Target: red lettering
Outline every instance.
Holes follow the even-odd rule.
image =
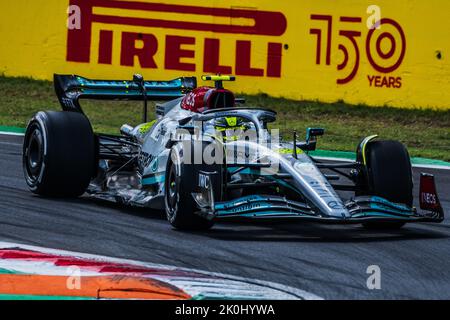
[[[203,31],[217,33],[277,36],[283,35],[287,27],[287,21],[285,16],[282,12],[266,11],[251,9],[242,9],[226,7],[217,7],[213,5],[203,6],[180,5],[165,3],[152,3],[140,1],[70,0],[70,5],[77,5],[82,9],[81,21],[82,29],[68,30],[67,47],[67,61],[71,61],[88,63],[90,59],[90,52],[92,37],[92,25],[96,23],[152,28],[176,29],[186,31]],[[133,10],[145,12],[148,18],[136,17],[130,14],[116,16],[109,14],[94,14],[94,8],[112,8],[119,9],[123,12]],[[215,17],[226,18],[242,18],[251,20],[253,24],[246,26],[229,23],[208,23],[216,21]],[[173,20],[165,20],[153,15],[161,12],[181,14],[181,19]],[[182,15],[195,15],[199,16],[199,22],[193,22]]]
[[[196,66],[192,63],[186,63],[180,62],[181,58],[195,58],[195,51],[191,50],[182,49],[181,46],[184,45],[195,45],[195,38],[191,37],[173,36],[168,35],[166,38],[165,64],[165,69],[177,70],[190,71],[196,71]]]
[[[204,61],[203,72],[208,73],[232,74],[232,67],[228,66],[224,66],[220,65],[220,39],[214,39],[206,38],[204,44]]]
[[[402,82],[401,84],[402,79],[401,77],[383,76],[367,75],[367,77],[370,86],[378,87],[395,88],[401,88],[402,84]]]
[[[375,76],[372,76],[368,75],[367,77],[369,81],[369,85],[372,86],[372,84],[375,78]]]
[[[236,75],[256,76],[260,76],[260,77],[264,75],[264,69],[252,68],[251,65],[251,41],[236,41]]]
[[[269,43],[268,46],[268,50],[267,71],[267,76],[270,77],[281,77],[281,73],[282,53],[282,44],[278,43]]]
[[[140,64],[142,68],[158,68],[154,60],[154,56],[158,49],[158,44],[157,40],[155,36],[151,34],[143,34],[137,33],[123,32],[122,35],[121,61],[121,65],[126,66],[134,66],[134,57],[137,56],[139,60]],[[136,41],[140,40],[143,44],[143,48],[136,48]]]
[[[394,87],[395,82],[395,78],[393,77],[389,77],[389,81],[388,85],[389,89],[390,87]]]
[[[112,64],[112,60],[113,40],[113,31],[102,30],[100,31],[99,48],[99,52],[98,63],[103,64]]]
[[[381,85],[381,77],[379,76],[375,76],[375,85],[376,87],[380,87]]]

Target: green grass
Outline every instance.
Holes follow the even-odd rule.
[[[370,107],[362,105],[349,105],[342,102],[330,103],[324,103],[313,101],[296,101],[270,97],[263,95],[252,96],[240,95],[247,99],[246,105],[270,108],[278,112],[278,120],[271,128],[279,128],[285,137],[291,135],[294,129],[302,135],[306,128],[314,126],[326,128],[326,135],[320,138],[318,148],[328,150],[353,151],[360,139],[368,135],[377,134],[384,139],[396,139],[406,144],[412,156],[431,158],[450,161],[450,111],[419,109],[401,109],[386,107]],[[47,81],[40,81],[24,78],[14,78],[0,77],[0,125],[9,126],[25,127],[29,118],[38,110],[59,110],[60,107],[54,92],[52,83]],[[96,131],[108,133],[117,133],[122,124],[127,123],[134,125],[140,122],[142,109],[140,102],[96,101],[91,101],[85,100],[83,104],[83,108],[90,119]]]

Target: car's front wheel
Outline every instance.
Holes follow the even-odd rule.
[[[182,230],[206,230],[212,227],[214,222],[207,219],[195,213],[198,209],[192,194],[195,190],[195,165],[191,164],[185,163],[182,158],[176,158],[178,155],[173,156],[173,153],[178,152],[174,147],[171,152],[167,166],[165,184],[165,207],[167,218],[171,225],[176,228]],[[179,159],[175,161],[171,158]]]
[[[369,142],[366,148],[365,153],[366,160],[365,173],[364,193],[368,195],[373,195],[381,197],[393,202],[403,204],[411,207],[413,203],[413,196],[412,192],[413,188],[412,171],[410,159],[407,149],[403,144],[397,141],[388,140],[390,141],[375,141]],[[377,221],[364,223],[363,226],[368,229],[399,229],[406,223],[397,221]]]

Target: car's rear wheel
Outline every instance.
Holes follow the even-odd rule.
[[[393,202],[403,204],[411,207],[413,203],[413,196],[412,192],[413,186],[411,162],[408,152],[405,146],[399,142],[390,140],[388,141],[375,141],[369,142],[366,148],[365,184],[364,193],[381,197]],[[406,223],[397,221],[383,221],[377,222],[376,221],[364,223],[363,226],[368,229],[399,229]]]
[[[46,112],[38,112],[30,121],[25,134],[23,148],[23,167],[25,178],[30,190],[34,193],[45,196],[58,196],[77,197],[84,193],[95,171],[95,139],[89,120],[83,114],[72,112],[64,112],[48,111]]]

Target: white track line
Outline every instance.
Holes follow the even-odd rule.
[[[0,131],[0,135],[4,135],[17,136],[24,136],[24,133],[9,132],[5,131]]]
[[[450,170],[450,166],[435,165],[421,164],[412,164],[412,167],[421,168],[431,169],[444,170]],[[337,161],[346,162],[352,162],[353,160],[343,158],[331,157],[322,157],[318,156],[314,158],[316,158],[320,160]],[[18,133],[10,132],[0,131],[0,135],[21,136],[25,135],[22,133]]]
[[[421,164],[413,164],[412,167],[419,168],[433,169],[442,170],[450,170],[450,166],[435,165]]]

